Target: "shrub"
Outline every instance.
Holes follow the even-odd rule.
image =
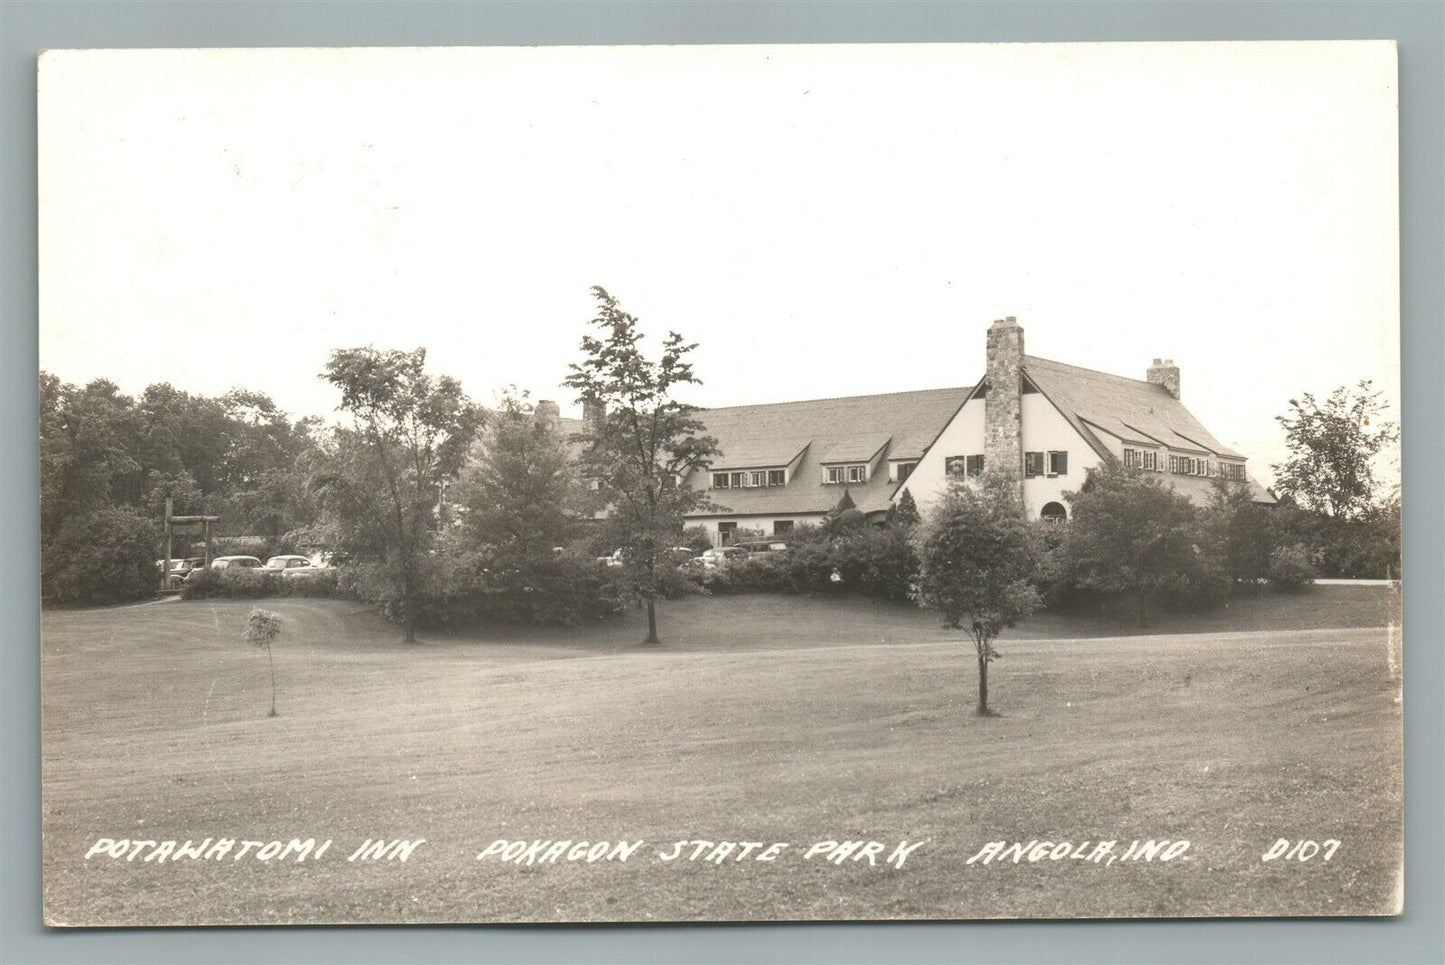
[[[712,547],[712,539],[705,527],[699,525],[686,527],[683,532],[681,541],[678,545],[687,547],[698,555]]]
[[[220,570],[205,570],[194,580],[183,584],[182,599],[230,598],[246,599],[280,595],[282,591],[282,583],[279,572],[252,568],[230,567]]]
[[[1303,545],[1294,544],[1277,548],[1271,556],[1267,574],[1267,578],[1271,587],[1277,592],[1286,593],[1299,593],[1315,579],[1316,573],[1310,562],[1310,554]]]
[[[338,584],[338,568],[319,568],[314,570],[306,570],[288,575],[280,581],[281,591],[284,595],[306,597],[342,597]]]
[[[426,628],[471,626],[481,624],[520,625],[576,625],[621,610],[625,602],[609,568],[570,553],[540,555],[524,563],[503,562],[485,551],[459,550],[452,545],[431,559],[417,582],[415,600],[417,625]],[[387,618],[398,623],[404,619],[401,594],[389,572],[381,564],[367,563],[340,569],[335,593],[354,597],[374,606]]]
[[[789,593],[848,593],[906,601],[917,574],[917,562],[905,528],[872,526],[859,512],[847,512],[819,527],[800,527],[787,536],[787,551],[761,553],[705,571],[700,579],[706,591],[722,594],[758,592]]]
[[[149,598],[157,592],[161,575],[156,564],[157,528],[150,520],[119,509],[106,509],[64,522],[56,537],[42,551],[41,597],[48,603],[70,605],[109,604]]]
[[[1183,494],[1176,492],[1149,473],[1142,473],[1112,461],[1089,471],[1080,490],[1063,494],[1071,506],[1070,518],[1056,556],[1063,566],[1064,578],[1073,589],[1101,596],[1106,603],[1132,609],[1135,620],[1143,627],[1156,603],[1190,607],[1220,602],[1228,592],[1217,525],[1212,527]]]

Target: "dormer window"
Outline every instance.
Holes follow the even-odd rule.
[[[712,485],[714,489],[734,489],[780,487],[786,485],[786,470],[779,468],[769,469],[717,472],[712,473]]]
[[[896,461],[892,463],[893,473],[891,481],[898,482],[906,481],[918,464],[918,460],[909,460],[907,461]]]
[[[868,464],[851,464],[849,465],[835,465],[826,467],[826,473],[825,477],[828,484],[863,483],[868,481]]]

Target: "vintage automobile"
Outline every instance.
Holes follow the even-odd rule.
[[[299,573],[317,569],[308,557],[299,555],[280,555],[269,558],[266,562],[264,569],[269,572],[280,572],[283,577],[288,577]]]
[[[750,555],[748,550],[740,546],[713,547],[705,551],[692,562],[693,565],[708,569],[714,568],[727,562],[745,559]]]
[[[761,553],[782,552],[788,548],[785,541],[773,539],[768,540],[743,541],[734,545],[738,548],[742,549],[751,554]]]
[[[249,556],[226,556],[213,559],[208,570],[206,567],[198,567],[187,573],[184,582],[189,583],[199,582],[200,574],[208,572],[216,572],[230,568],[262,568],[263,564],[258,558]]]

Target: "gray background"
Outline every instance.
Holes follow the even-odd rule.
[[[1442,393],[1442,301],[1445,59],[1445,5],[1439,2],[1073,3],[744,2],[476,3],[373,2],[113,3],[0,2],[0,212],[0,494],[0,585],[5,631],[0,647],[0,731],[3,735],[3,811],[0,815],[0,962],[226,962],[715,961],[1445,962],[1442,832],[1442,701],[1445,697],[1441,490],[1445,403]],[[1390,37],[1400,42],[1405,522],[1407,913],[1399,920],[876,924],[625,927],[345,928],[47,931],[40,925],[40,866],[36,396],[35,53],[46,47],[370,46],[670,43],[1330,39]]]

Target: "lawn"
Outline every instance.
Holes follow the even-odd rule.
[[[972,649],[917,610],[855,601],[760,596],[683,600],[661,608],[662,649],[641,649],[636,619],[563,631],[432,636],[413,647],[361,606],[340,601],[269,600],[285,627],[275,649],[280,717],[270,718],[266,657],[240,641],[250,602],[170,602],[104,610],[48,612],[42,616],[46,917],[54,924],[820,919],[1388,913],[1394,907],[1401,856],[1401,718],[1384,625],[1398,603],[1389,588],[1321,587],[1299,598],[1259,597],[1207,618],[1170,622],[1141,634],[1047,614],[1006,637],[989,683],[998,718],[975,717]],[[333,839],[321,861],[163,860],[84,858],[98,838],[165,841]],[[1116,842],[1149,839],[1191,842],[1175,861],[966,862],[989,841]],[[629,860],[516,865],[475,856],[494,840],[646,841]],[[678,840],[787,843],[774,861],[658,861]],[[1341,841],[1330,861],[1259,860],[1276,838]],[[347,862],[365,838],[426,838],[407,861]],[[816,841],[884,842],[878,863],[803,857]],[[899,869],[881,860],[903,841],[921,844]]]

